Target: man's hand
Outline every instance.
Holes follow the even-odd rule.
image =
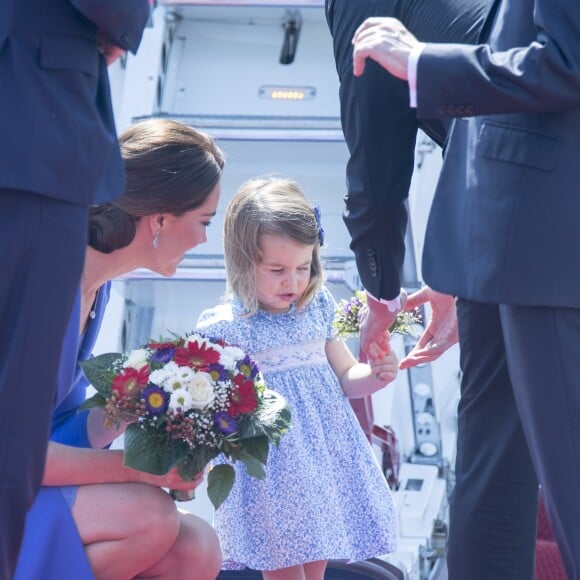
[[[113,44],[109,41],[101,34],[99,34],[98,39],[98,48],[99,52],[103,55],[108,66],[112,64],[126,52],[125,50]]]
[[[448,349],[459,341],[458,335],[457,318],[454,297],[436,292],[428,287],[425,287],[410,296],[404,306],[404,310],[411,310],[429,301],[432,312],[431,317],[424,332],[415,346],[405,358],[399,364],[399,369],[406,369],[420,364],[429,363],[435,360]]]
[[[359,361],[365,362],[371,359],[380,358],[391,351],[389,329],[393,323],[400,309],[390,310],[388,306],[380,302],[367,294],[366,306],[361,309],[360,320],[359,347]],[[402,290],[399,298],[402,305],[404,305],[407,297],[405,291]]]
[[[354,46],[353,59],[353,72],[355,76],[363,75],[366,59],[370,58],[374,60],[393,75],[403,80],[407,80],[407,63],[412,49],[419,44],[418,40],[405,28],[399,20],[387,17],[373,17],[366,20],[361,24],[355,33],[352,42]]]

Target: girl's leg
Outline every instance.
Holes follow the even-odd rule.
[[[179,512],[180,527],[177,539],[165,556],[149,569],[140,574],[137,578],[154,578],[204,580],[215,580],[221,568],[222,558],[219,541],[211,525],[202,519],[187,513]]]
[[[324,580],[324,576],[327,565],[327,560],[317,561],[311,562],[304,564],[305,576],[306,580]]]
[[[277,570],[267,571],[262,571],[263,580],[324,580],[324,574],[327,564],[326,560],[321,561],[310,562],[303,565],[299,565]]]
[[[159,488],[139,483],[105,484],[80,486],[72,512],[90,564],[97,580],[126,580],[134,578],[160,561],[176,542],[180,529],[180,521],[176,507],[170,496]]]

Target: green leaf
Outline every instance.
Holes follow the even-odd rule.
[[[208,496],[216,511],[227,498],[233,486],[235,478],[235,470],[231,465],[225,464],[221,464],[213,467],[208,474],[208,483],[207,490]]]
[[[106,403],[106,398],[99,393],[95,393],[93,396],[85,400],[83,404],[79,407],[78,412],[89,409],[94,408],[101,408],[105,407]]]
[[[271,441],[278,444],[280,438],[289,427],[291,420],[291,413],[290,408],[285,398],[277,392],[267,389],[264,392],[262,401],[255,414],[240,423],[240,430],[241,438],[245,439],[264,435]]]
[[[131,424],[126,428],[124,442],[124,465],[145,472],[156,475],[163,475],[181,463],[186,457],[190,449],[186,444],[179,441],[170,439],[166,433],[152,430],[141,429],[137,424]]]
[[[240,459],[244,464],[246,468],[247,474],[258,479],[266,479],[266,473],[264,468],[264,464],[254,457],[248,454],[242,454]]]
[[[209,462],[219,454],[206,447],[200,447],[193,449],[189,449],[187,455],[181,462],[178,467],[178,472],[181,477],[186,480],[191,480],[198,473],[202,471]]]
[[[118,373],[115,370],[115,364],[123,355],[119,353],[106,353],[79,363],[89,383],[102,395],[106,397],[110,397],[113,377]]]
[[[269,442],[267,436],[259,436],[257,437],[242,439],[242,445],[243,451],[248,455],[253,457],[265,465],[267,461],[269,449]]]

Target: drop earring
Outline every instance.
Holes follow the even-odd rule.
[[[154,234],[152,242],[153,247],[157,249],[159,245],[159,237],[160,231],[161,230],[157,229]]]

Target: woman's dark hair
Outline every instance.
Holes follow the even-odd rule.
[[[89,245],[100,252],[109,253],[129,245],[135,236],[136,224],[140,218],[158,213],[167,213],[178,216],[203,205],[220,178],[224,163],[224,156],[211,137],[184,124],[166,119],[154,118],[134,123],[119,139],[126,177],[125,193],[115,201],[89,208]]]

